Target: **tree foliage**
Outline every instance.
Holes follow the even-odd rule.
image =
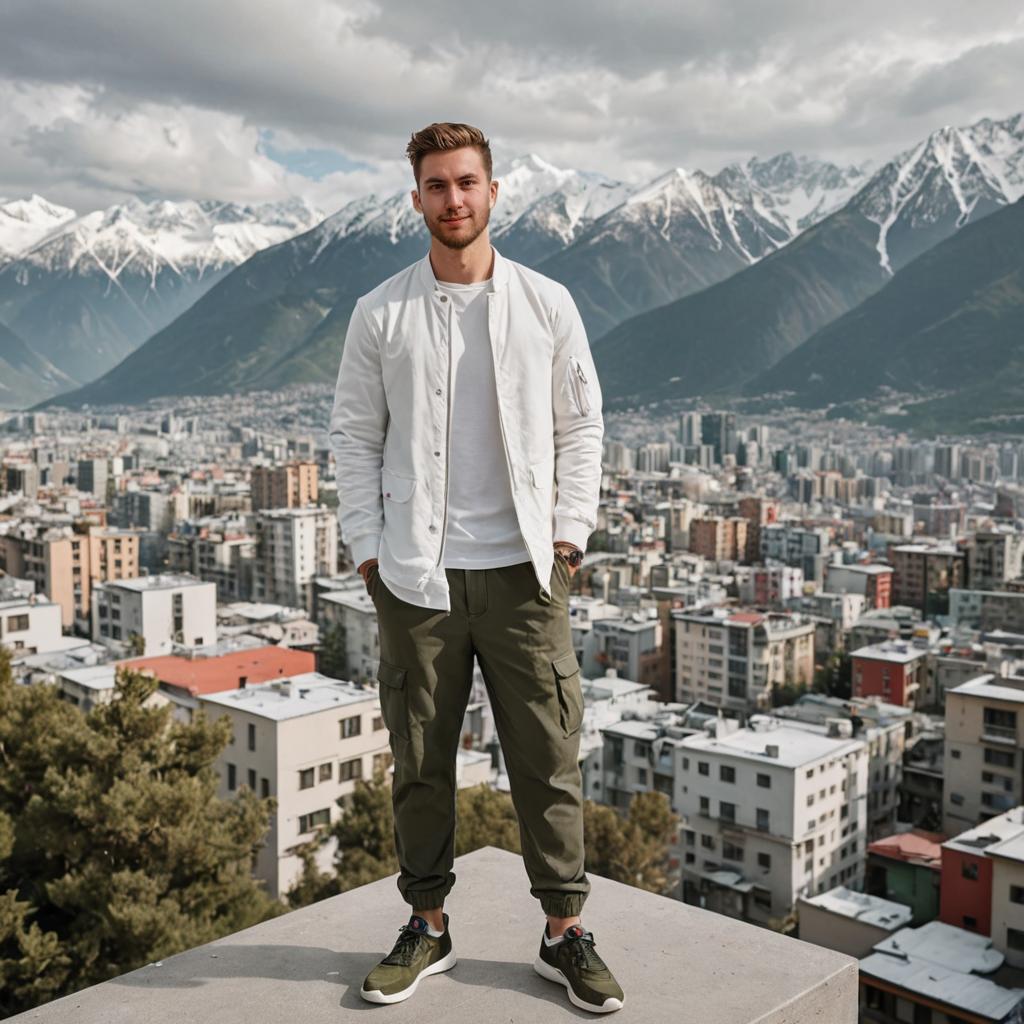
[[[12,1014],[274,916],[283,910],[252,877],[252,863],[267,830],[272,805],[244,789],[236,800],[219,799],[214,762],[231,735],[227,718],[210,723],[201,712],[188,724],[172,719],[170,706],[146,705],[158,683],[135,672],[118,672],[113,700],[84,713],[62,699],[56,688],[48,685],[18,686],[11,678],[8,654],[0,648],[0,1014]]]
[[[350,807],[317,841],[295,849],[304,863],[303,875],[287,896],[292,906],[301,906],[393,874],[400,870],[394,848],[390,778],[379,772],[372,780],[358,780]],[[669,869],[669,848],[679,820],[663,794],[651,792],[635,795],[625,818],[609,807],[584,801],[584,827],[587,871],[650,891],[667,894],[679,883]],[[460,856],[488,845],[521,855],[519,823],[510,795],[480,784],[457,790],[455,854]],[[337,842],[333,872],[322,872],[314,857],[320,845],[333,838]]]

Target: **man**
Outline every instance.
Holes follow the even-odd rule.
[[[416,184],[411,198],[432,236],[428,255],[360,299],[353,310],[342,357],[329,430],[337,468],[340,529],[377,610],[381,652],[378,674],[381,707],[394,759],[393,796],[399,891],[414,912],[392,951],[366,978],[360,994],[371,1002],[392,1003],[412,996],[421,978],[450,969],[456,962],[443,903],[454,882],[455,765],[476,657],[485,681],[519,822],[526,873],[547,919],[535,970],[565,987],[574,1005],[601,1013],[621,1008],[624,996],[579,918],[591,885],[584,870],[581,778],[578,755],[583,699],[568,617],[569,589],[595,522],[600,488],[603,427],[600,389],[581,319],[565,287],[498,255],[489,241],[488,220],[498,194],[488,142],[478,128],[441,122],[414,134],[407,148]]]

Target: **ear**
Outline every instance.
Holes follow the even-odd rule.
[[[413,207],[417,212],[422,213],[423,211],[417,189],[413,189],[411,192],[411,196]]]
[[[495,204],[499,188],[499,184],[498,180],[492,179],[489,184],[490,202],[490,208],[493,208]]]

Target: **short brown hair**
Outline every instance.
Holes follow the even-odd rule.
[[[429,153],[448,151],[466,147],[473,147],[479,150],[489,181],[492,175],[492,161],[489,143],[480,129],[464,123],[441,122],[431,124],[419,131],[412,134],[406,153],[414,171],[414,176],[418,184],[422,159]]]

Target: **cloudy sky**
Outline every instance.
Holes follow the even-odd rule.
[[[553,162],[639,182],[675,165],[714,171],[733,160],[791,150],[841,161],[883,160],[940,127],[1009,116],[1024,109],[1024,7],[1019,0],[986,0],[978,5],[935,0],[759,0],[522,0],[517,4],[349,0],[175,0],[174,4],[120,0],[5,0],[0,7],[0,196],[8,199],[36,192],[83,212],[129,196],[260,201],[299,193],[329,211],[366,192],[389,192],[410,182],[402,154],[410,132],[434,120],[466,120],[485,129],[498,160],[531,150]]]

